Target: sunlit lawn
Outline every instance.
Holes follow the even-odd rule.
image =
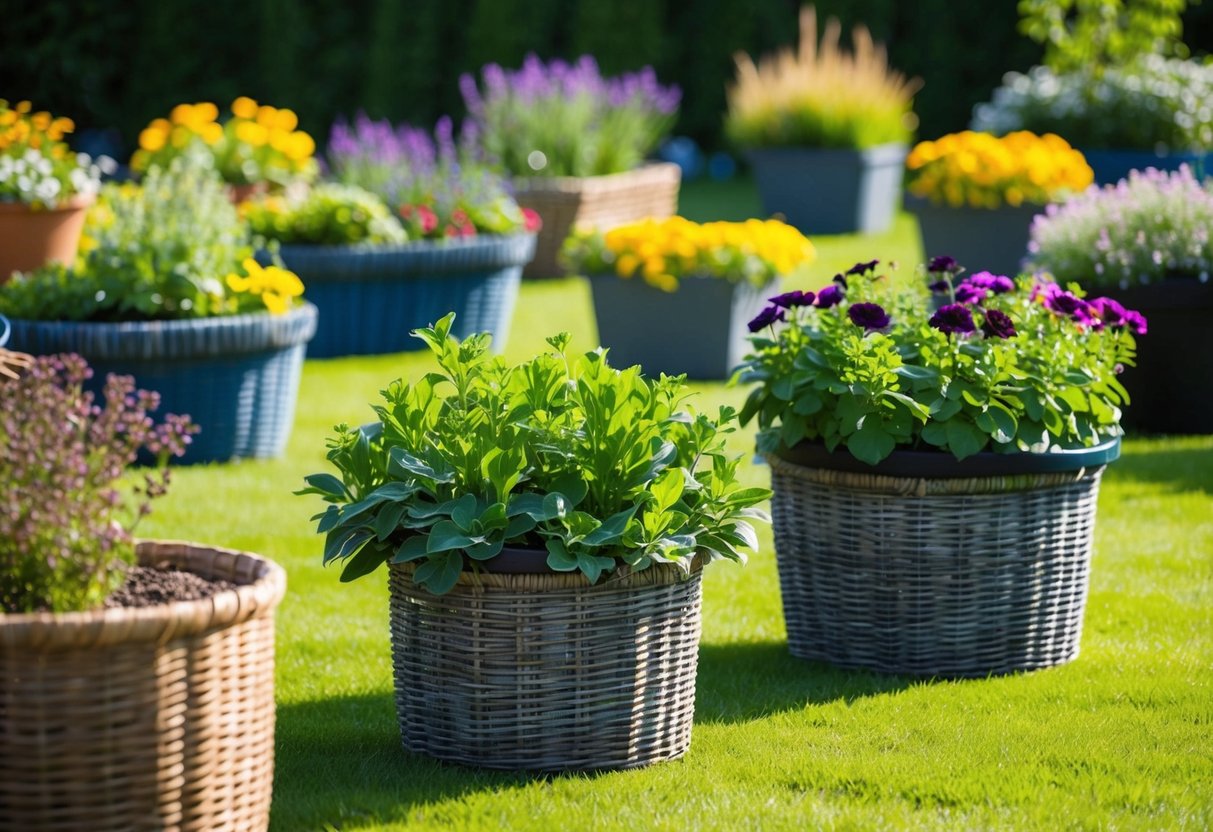
[[[693,744],[685,759],[635,772],[536,778],[443,765],[401,750],[392,701],[385,575],[344,586],[320,564],[320,542],[308,520],[318,504],[292,495],[306,473],[323,470],[324,439],[335,422],[366,422],[378,390],[397,376],[418,377],[430,364],[421,353],[307,363],[293,438],[283,460],[180,469],[172,493],[140,531],[149,536],[185,538],[260,552],[286,566],[291,587],[279,613],[277,774],[272,821],[275,829],[798,829],[965,828],[1208,829],[1213,822],[1213,438],[1132,439],[1104,479],[1082,655],[1066,667],[998,679],[942,682],[837,671],[787,656],[769,528],[761,530],[761,551],[745,569],[727,563],[711,569],[705,582],[703,641]],[[544,335],[567,329],[580,349],[596,345],[588,288],[574,279],[524,285],[507,354],[519,358],[543,348]],[[813,289],[856,260],[876,257],[914,264],[920,255],[912,221],[903,216],[892,232],[879,238],[818,239],[820,260],[793,284]],[[752,189],[744,181],[688,189],[683,210],[696,219],[743,218],[759,210]],[[700,384],[699,404],[740,403],[744,392],[721,384]],[[743,477],[765,485],[767,472],[746,453]],[[735,436],[738,453],[750,450],[752,430]]]

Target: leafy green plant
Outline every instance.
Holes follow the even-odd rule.
[[[1077,283],[1065,287],[1037,278],[1013,279],[983,271],[959,281],[960,269],[951,258],[935,258],[928,268],[935,302],[928,304],[925,291],[891,291],[875,276],[877,261],[861,264],[818,293],[794,292],[778,296],[752,323],[754,349],[736,373],[738,381],[756,384],[739,415],[742,425],[757,417],[759,451],[772,454],[806,440],[820,442],[831,452],[841,445],[856,458],[875,465],[899,446],[950,451],[959,460],[986,449],[1006,453],[1087,447],[1120,435],[1121,407],[1129,398],[1116,375],[1134,362],[1135,336],[1146,332],[1146,319],[1109,298],[1086,299]]]
[[[1060,71],[1101,68],[1126,65],[1149,54],[1186,56],[1187,52],[1182,41],[1182,15],[1189,0],[1020,0],[1018,6],[1021,17],[1019,30],[1045,47],[1044,65]]]
[[[282,196],[271,196],[243,204],[241,209],[253,233],[282,243],[295,244],[335,245],[401,243],[406,242],[407,236],[402,225],[378,196],[361,188],[337,183],[324,183],[311,188],[301,198],[293,199]]]
[[[642,570],[660,562],[690,570],[695,558],[743,560],[741,549],[757,545],[749,519],[766,517],[753,506],[770,496],[766,489],[738,487],[735,476],[738,460],[724,454],[724,437],[734,429],[735,412],[722,406],[716,419],[682,408],[687,395],[681,377],[647,380],[636,366],[622,371],[610,367],[604,350],[568,357],[566,334],[547,339],[553,350],[513,366],[489,354],[489,335],[477,333],[460,343],[450,335],[454,314],[416,333],[436,356],[439,369],[414,383],[396,381],[381,392],[385,403],[374,407],[379,422],[359,428],[338,425],[327,455],[337,472],[310,475],[301,494],[318,494],[331,505],[315,518],[326,539],[324,561],[344,560],[343,582],[368,574],[384,563],[420,562],[413,579],[437,595],[451,590],[463,570],[496,556],[505,545],[545,550],[547,566],[557,571],[580,571],[591,582],[621,567]]]

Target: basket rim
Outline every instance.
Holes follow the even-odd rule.
[[[254,581],[203,599],[171,602],[147,607],[104,608],[80,612],[0,613],[0,650],[19,649],[46,652],[57,649],[84,649],[118,643],[149,642],[161,643],[214,629],[229,627],[270,613],[285,596],[286,574],[280,565],[266,557],[248,552],[200,543],[171,540],[137,540],[136,550],[140,565],[160,563],[182,563],[194,558],[213,561],[222,558],[245,564],[258,576]]]
[[[447,240],[423,240],[394,244],[370,245],[363,244],[335,245],[284,243],[279,245],[278,252],[287,267],[300,273],[306,284],[346,282],[384,277],[394,279],[425,278],[440,274],[497,270],[525,265],[534,257],[538,235],[534,232],[519,232],[505,235],[485,235]],[[269,252],[258,252],[259,261],[268,262]],[[356,271],[349,268],[356,263]]]
[[[491,561],[475,562],[481,567],[477,572],[466,568],[460,574],[455,587],[477,590],[490,589],[543,592],[551,591],[584,590],[601,592],[624,591],[642,587],[670,585],[692,579],[703,572],[704,558],[696,555],[687,573],[675,564],[655,563],[642,571],[633,571],[624,563],[592,584],[580,571],[560,572],[546,568],[546,558],[542,570],[528,571],[500,571],[483,567]],[[403,572],[411,579],[417,563],[388,563],[389,571]],[[430,596],[429,592],[415,583],[410,583],[409,591],[421,595]],[[542,550],[515,548],[514,553],[538,553]]]
[[[511,182],[516,194],[527,196],[548,196],[571,195],[591,192],[621,190],[652,182],[681,182],[681,169],[676,163],[655,160],[643,162],[640,166],[627,171],[581,177],[575,176],[556,176],[512,177]]]

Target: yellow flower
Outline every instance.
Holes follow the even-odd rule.
[[[298,125],[298,119],[296,114],[290,109],[282,108],[277,111],[274,127],[277,129],[288,133],[295,130]]]
[[[237,97],[232,103],[231,108],[232,113],[238,118],[251,120],[256,118],[258,109],[258,105],[256,101],[246,96]]]
[[[258,122],[246,121],[236,125],[235,133],[238,140],[254,147],[260,147],[266,144],[268,137],[268,130]]]
[[[277,120],[277,109],[268,105],[263,105],[258,108],[256,115],[256,122],[266,129],[274,128]]]
[[[152,154],[164,147],[166,143],[167,137],[164,131],[149,126],[139,133],[139,148]]]

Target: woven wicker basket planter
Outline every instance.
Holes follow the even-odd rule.
[[[258,830],[267,828],[272,789],[274,750],[274,610],[286,590],[284,572],[270,561],[245,553],[184,543],[142,542],[137,550],[144,565],[173,565],[211,578],[226,579],[240,586],[209,598],[140,609],[115,609],[81,613],[0,615],[0,830]]]
[[[450,594],[434,597],[412,583],[412,565],[392,565],[390,574],[392,643],[397,709],[404,748],[444,760],[489,768],[552,771],[634,768],[682,756],[690,746],[700,629],[701,573],[697,566],[688,579],[674,567],[656,566],[639,573],[590,585],[580,574],[464,574]]]
[[[586,177],[534,177],[518,178],[513,181],[517,203],[537,211],[543,222],[535,257],[523,272],[526,277],[554,277],[567,275],[567,270],[558,263],[558,256],[565,240],[576,224],[606,229],[648,217],[663,218],[677,213],[681,168],[672,162],[655,162],[624,173]]]
[[[941,453],[918,453],[901,460],[896,453],[875,469],[848,456],[800,446],[782,457],[771,456],[773,528],[790,653],[801,658],[885,672],[950,677],[982,676],[1047,667],[1073,660],[1078,654],[1087,589],[1097,493],[1104,465],[1119,454],[1119,440],[1082,452],[1014,456],[983,454],[960,463]],[[913,475],[925,456],[937,470]]]
[[[35,354],[80,353],[96,372],[92,383],[99,388],[107,373],[132,374],[140,387],[161,393],[161,412],[188,413],[201,428],[183,459],[186,464],[246,457],[273,457],[281,455],[291,432],[306,346],[316,329],[317,311],[310,303],[282,315],[254,314],[187,320],[110,323],[46,322],[13,320],[12,348]]]
[[[491,332],[495,349],[501,352],[507,340],[523,266],[534,254],[536,243],[533,233],[504,236],[485,236],[449,241],[422,241],[395,246],[329,246],[283,245],[279,252],[286,266],[297,273],[305,284],[308,298],[321,312],[318,332],[308,350],[311,358],[388,353],[424,349],[424,343],[410,335],[412,330],[430,325],[451,311],[456,312],[455,333],[461,338],[476,332]]]

